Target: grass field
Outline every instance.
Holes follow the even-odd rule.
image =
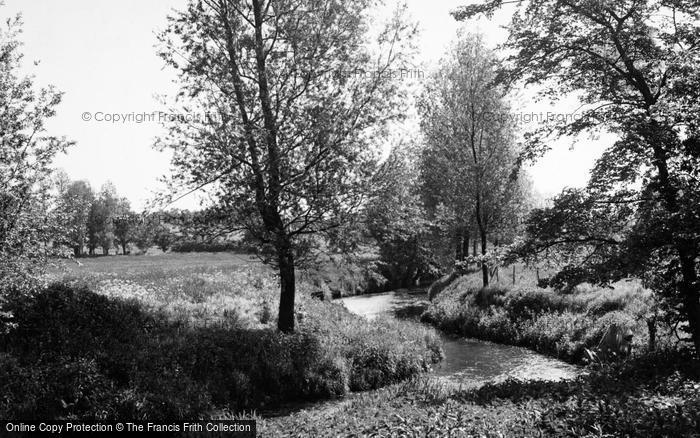
[[[181,274],[237,270],[242,268],[255,267],[263,269],[271,269],[262,264],[255,256],[244,254],[237,254],[224,252],[216,253],[171,253],[152,255],[114,256],[103,256],[79,259],[80,265],[74,261],[66,260],[54,260],[49,270],[49,276],[53,279],[59,279],[66,275],[81,275],[97,277],[101,275],[113,277],[130,278],[160,278],[163,273],[171,273],[175,272]]]

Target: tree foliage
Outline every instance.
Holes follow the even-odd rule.
[[[420,185],[419,172],[416,158],[411,159],[412,151],[404,147],[400,147],[393,150],[388,158],[382,165],[375,188],[378,194],[372,201],[367,212],[367,229],[371,237],[379,244],[379,272],[390,281],[391,288],[402,288],[415,286],[416,282],[434,279],[439,275],[440,270],[433,253],[431,242],[431,225],[427,218],[420,195]]]
[[[461,35],[439,69],[428,84],[419,102],[422,129],[426,143],[422,158],[422,174],[424,199],[433,216],[442,218],[447,227],[463,239],[461,243],[457,241],[457,253],[466,256],[470,248],[459,248],[472,235],[480,240],[482,256],[487,254],[487,240],[497,241],[512,236],[510,231],[528,197],[520,167],[519,151],[515,141],[515,131],[503,90],[494,84],[497,61],[478,36]],[[488,267],[482,262],[484,286],[488,285]]]
[[[586,280],[603,282],[641,273],[647,284],[666,298],[666,303],[685,320],[700,355],[700,282],[698,278],[700,246],[700,181],[698,177],[699,160],[700,34],[700,6],[695,2],[671,0],[619,0],[606,2],[582,0],[538,0],[528,2],[512,1],[520,6],[513,19],[506,48],[512,53],[500,78],[507,82],[521,81],[545,85],[545,94],[552,98],[577,92],[586,110],[582,117],[553,129],[554,134],[576,134],[604,129],[617,135],[619,139],[605,151],[593,170],[587,191],[562,194],[551,209],[539,212],[530,220],[528,246],[532,251],[543,248],[560,249],[570,258],[558,280],[573,284]],[[504,2],[488,1],[475,8],[466,7],[455,13],[460,18],[497,9]],[[530,157],[537,157],[547,149],[543,135],[534,135],[528,149]]]
[[[52,87],[37,89],[31,76],[23,76],[20,72],[22,58],[21,45],[17,38],[21,28],[21,19],[17,16],[6,21],[0,31],[0,106],[2,113],[0,120],[0,301],[6,288],[24,289],[31,284],[37,269],[43,266],[47,252],[46,243],[50,226],[47,216],[47,207],[50,203],[50,186],[47,182],[51,174],[51,163],[54,157],[65,150],[71,144],[64,139],[48,135],[45,126],[46,122],[55,115],[55,110],[61,99],[61,94]]]
[[[95,202],[95,196],[93,191],[89,184],[85,181],[74,181],[63,187],[59,187],[56,212],[63,233],[54,237],[57,239],[56,243],[70,247],[76,257],[82,256],[86,245],[94,249],[91,245],[96,244],[96,236],[91,236],[91,219],[92,207]]]
[[[170,18],[167,30],[161,35],[163,59],[179,72],[182,89],[176,104],[189,114],[198,111],[206,116],[187,123],[171,122],[168,135],[159,144],[174,151],[175,186],[196,189],[206,186],[219,209],[227,214],[234,228],[244,229],[271,251],[271,262],[279,267],[281,283],[279,329],[290,332],[294,329],[295,262],[314,244],[315,236],[348,224],[363,204],[378,157],[378,143],[388,122],[402,116],[397,100],[400,84],[389,74],[403,62],[414,29],[406,24],[400,8],[380,31],[373,34],[373,8],[380,3],[372,0],[281,0],[210,0],[189,2],[187,7]]]

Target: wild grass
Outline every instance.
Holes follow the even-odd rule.
[[[509,285],[499,284],[485,288],[480,287],[478,274],[471,274],[457,279],[434,299],[433,303],[423,315],[423,320],[431,323],[443,330],[465,336],[497,342],[527,347],[572,362],[580,362],[585,359],[584,348],[594,348],[611,324],[631,329],[633,333],[633,351],[644,352],[648,347],[649,338],[647,321],[654,313],[654,296],[636,281],[622,281],[609,288],[582,287],[572,293],[566,294],[550,289],[543,289],[527,285]],[[659,326],[657,347],[668,347],[672,341],[669,331]]]
[[[373,389],[416,377],[441,357],[440,341],[435,331],[420,324],[393,320],[368,322],[350,313],[340,305],[311,299],[309,291],[301,285],[296,307],[297,333],[283,335],[276,330],[278,283],[268,268],[252,261],[235,258],[228,254],[177,254],[173,255],[86,259],[83,266],[70,266],[67,272],[53,272],[53,280],[61,280],[31,299],[14,302],[17,328],[0,340],[0,380],[4,397],[0,406],[0,417],[31,419],[67,418],[113,420],[143,419],[160,420],[194,419],[216,410],[238,412],[253,409],[270,409],[291,401],[337,398],[354,391]]]
[[[362,395],[344,402],[303,410],[291,416],[260,420],[259,429],[263,437],[368,436],[411,436],[438,437],[456,436],[493,437],[602,437],[625,436],[700,436],[700,370],[687,352],[656,352],[624,363],[593,369],[573,381],[550,382],[509,380],[476,388],[459,388],[433,377],[423,377],[382,390]]]

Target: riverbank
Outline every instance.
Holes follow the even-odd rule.
[[[525,348],[462,337],[440,332],[444,354],[443,360],[435,366],[431,374],[443,377],[464,386],[476,386],[491,381],[512,378],[557,380],[574,378],[581,372],[580,368]],[[352,312],[370,320],[391,318],[410,319],[417,321],[428,305],[426,291],[421,289],[411,290],[402,289],[386,293],[349,297],[336,300]]]
[[[626,281],[615,284],[614,289],[583,287],[569,295],[527,284],[506,285],[500,284],[485,288],[480,287],[480,277],[477,273],[458,278],[437,295],[422,316],[422,320],[443,331],[461,336],[524,347],[572,363],[586,363],[585,349],[594,349],[612,324],[631,331],[633,354],[645,354],[650,348],[649,322],[659,319],[655,313],[653,295],[636,281]],[[654,348],[669,349],[675,346],[674,337],[666,326],[654,324]]]
[[[633,358],[621,363],[589,365],[577,378],[565,380],[499,379],[491,383],[461,385],[454,379],[436,375],[425,375],[408,383],[357,395],[349,400],[298,411],[284,417],[260,420],[262,436],[278,437],[353,436],[420,436],[433,437],[458,436],[503,437],[540,436],[551,437],[700,436],[700,367],[689,351],[674,349],[663,343],[657,351],[650,352],[644,344],[649,340],[640,335]],[[515,292],[471,289],[459,290],[471,280],[466,278],[433,303],[426,314],[439,309],[458,309],[453,315],[468,315],[492,331],[479,331],[482,339],[493,334],[512,333],[519,327],[525,327],[527,319],[557,321],[556,314],[563,314],[560,327],[572,316],[579,320],[590,318],[589,324],[578,328],[589,328],[630,314],[635,309],[642,309],[648,296],[644,290],[624,288],[615,293],[587,290],[576,296],[562,297],[547,291]],[[584,329],[575,336],[565,336],[559,331],[541,333],[541,339],[548,339],[541,351],[575,361],[575,354],[561,355],[562,351],[575,352],[586,338]],[[399,314],[419,314],[425,312],[425,305],[411,305],[411,297],[393,298]],[[517,343],[529,338],[515,336],[511,339],[496,338],[502,342]],[[364,299],[349,298],[359,308],[368,307]],[[531,324],[542,329],[559,325]],[[593,338],[597,335],[590,330],[587,336]],[[387,296],[380,303],[391,302]],[[477,306],[470,313],[469,306]]]
[[[507,437],[539,436],[552,437],[609,437],[618,436],[661,437],[700,437],[700,375],[697,365],[685,352],[647,354],[624,364],[594,369],[572,381],[552,382],[528,382],[512,380],[475,389],[463,389],[433,377],[424,377],[408,383],[361,395],[346,402],[300,411],[288,416],[260,421],[261,437],[369,436],[406,436],[437,437],[456,436]]]
[[[65,271],[53,272],[54,284],[30,299],[23,298],[10,302],[14,327],[0,336],[0,418],[44,421],[63,417],[86,421],[128,421],[136,419],[152,421],[187,421],[215,411],[237,412],[273,408],[288,402],[324,400],[341,397],[349,392],[374,389],[414,378],[441,358],[440,340],[434,330],[421,324],[394,320],[368,322],[337,305],[312,299],[310,292],[301,285],[297,298],[297,332],[285,335],[276,331],[278,283],[269,269],[250,259],[228,254],[170,254],[155,256],[111,257],[86,259],[81,266],[70,264]]]
[[[669,335],[661,330],[656,351],[649,351],[645,320],[641,319],[635,327],[637,337],[633,357],[621,363],[588,366],[585,373],[574,379],[562,381],[502,380],[479,387],[455,385],[454,380],[432,375],[382,390],[363,394],[344,402],[300,411],[285,417],[261,420],[263,436],[277,437],[346,436],[422,436],[433,437],[456,436],[505,437],[536,436],[559,437],[667,436],[700,436],[700,367],[689,351],[674,348]],[[598,327],[612,321],[627,322],[634,316],[641,318],[648,316],[650,296],[634,284],[619,285],[618,291],[586,289],[573,296],[562,296],[549,291],[526,288],[511,291],[507,288],[482,290],[472,287],[474,279],[467,277],[450,288],[427,309],[426,320],[438,310],[451,317],[439,320],[452,331],[511,344],[530,346],[542,352],[574,362],[580,361],[581,347],[595,343]],[[425,312],[424,306],[412,306],[407,301],[404,308],[412,308],[407,314]]]

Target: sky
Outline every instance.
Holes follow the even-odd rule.
[[[174,74],[156,54],[156,33],[165,27],[167,15],[174,9],[182,8],[187,0],[122,0],[115,2],[88,0],[6,0],[0,11],[2,19],[21,11],[24,23],[22,38],[26,70],[35,76],[37,85],[54,85],[65,94],[57,115],[47,124],[50,134],[65,136],[76,143],[66,154],[57,158],[54,165],[65,170],[72,179],[86,180],[97,190],[106,181],[112,181],[120,194],[127,197],[138,212],[160,187],[159,178],[169,173],[169,156],[167,152],[157,152],[152,146],[156,137],[165,132],[157,121],[138,123],[109,121],[111,114],[149,114],[163,109],[156,97],[175,94]],[[462,24],[453,20],[448,12],[470,0],[406,0],[412,15],[420,27],[418,60],[428,71],[439,59],[462,25],[467,31],[483,33],[487,44],[494,47],[505,39],[507,32],[499,26],[507,24],[508,14],[497,14],[493,21],[477,20]],[[530,169],[536,191],[545,196],[551,196],[565,187],[577,187],[585,184],[592,165],[610,139],[604,137],[598,141],[582,141],[572,150],[568,139],[555,142],[552,151]],[[571,102],[554,107],[534,101],[527,95],[515,103],[519,113],[526,115],[551,112],[566,113],[577,106]],[[172,206],[195,209],[200,199],[194,195],[185,198]]]

